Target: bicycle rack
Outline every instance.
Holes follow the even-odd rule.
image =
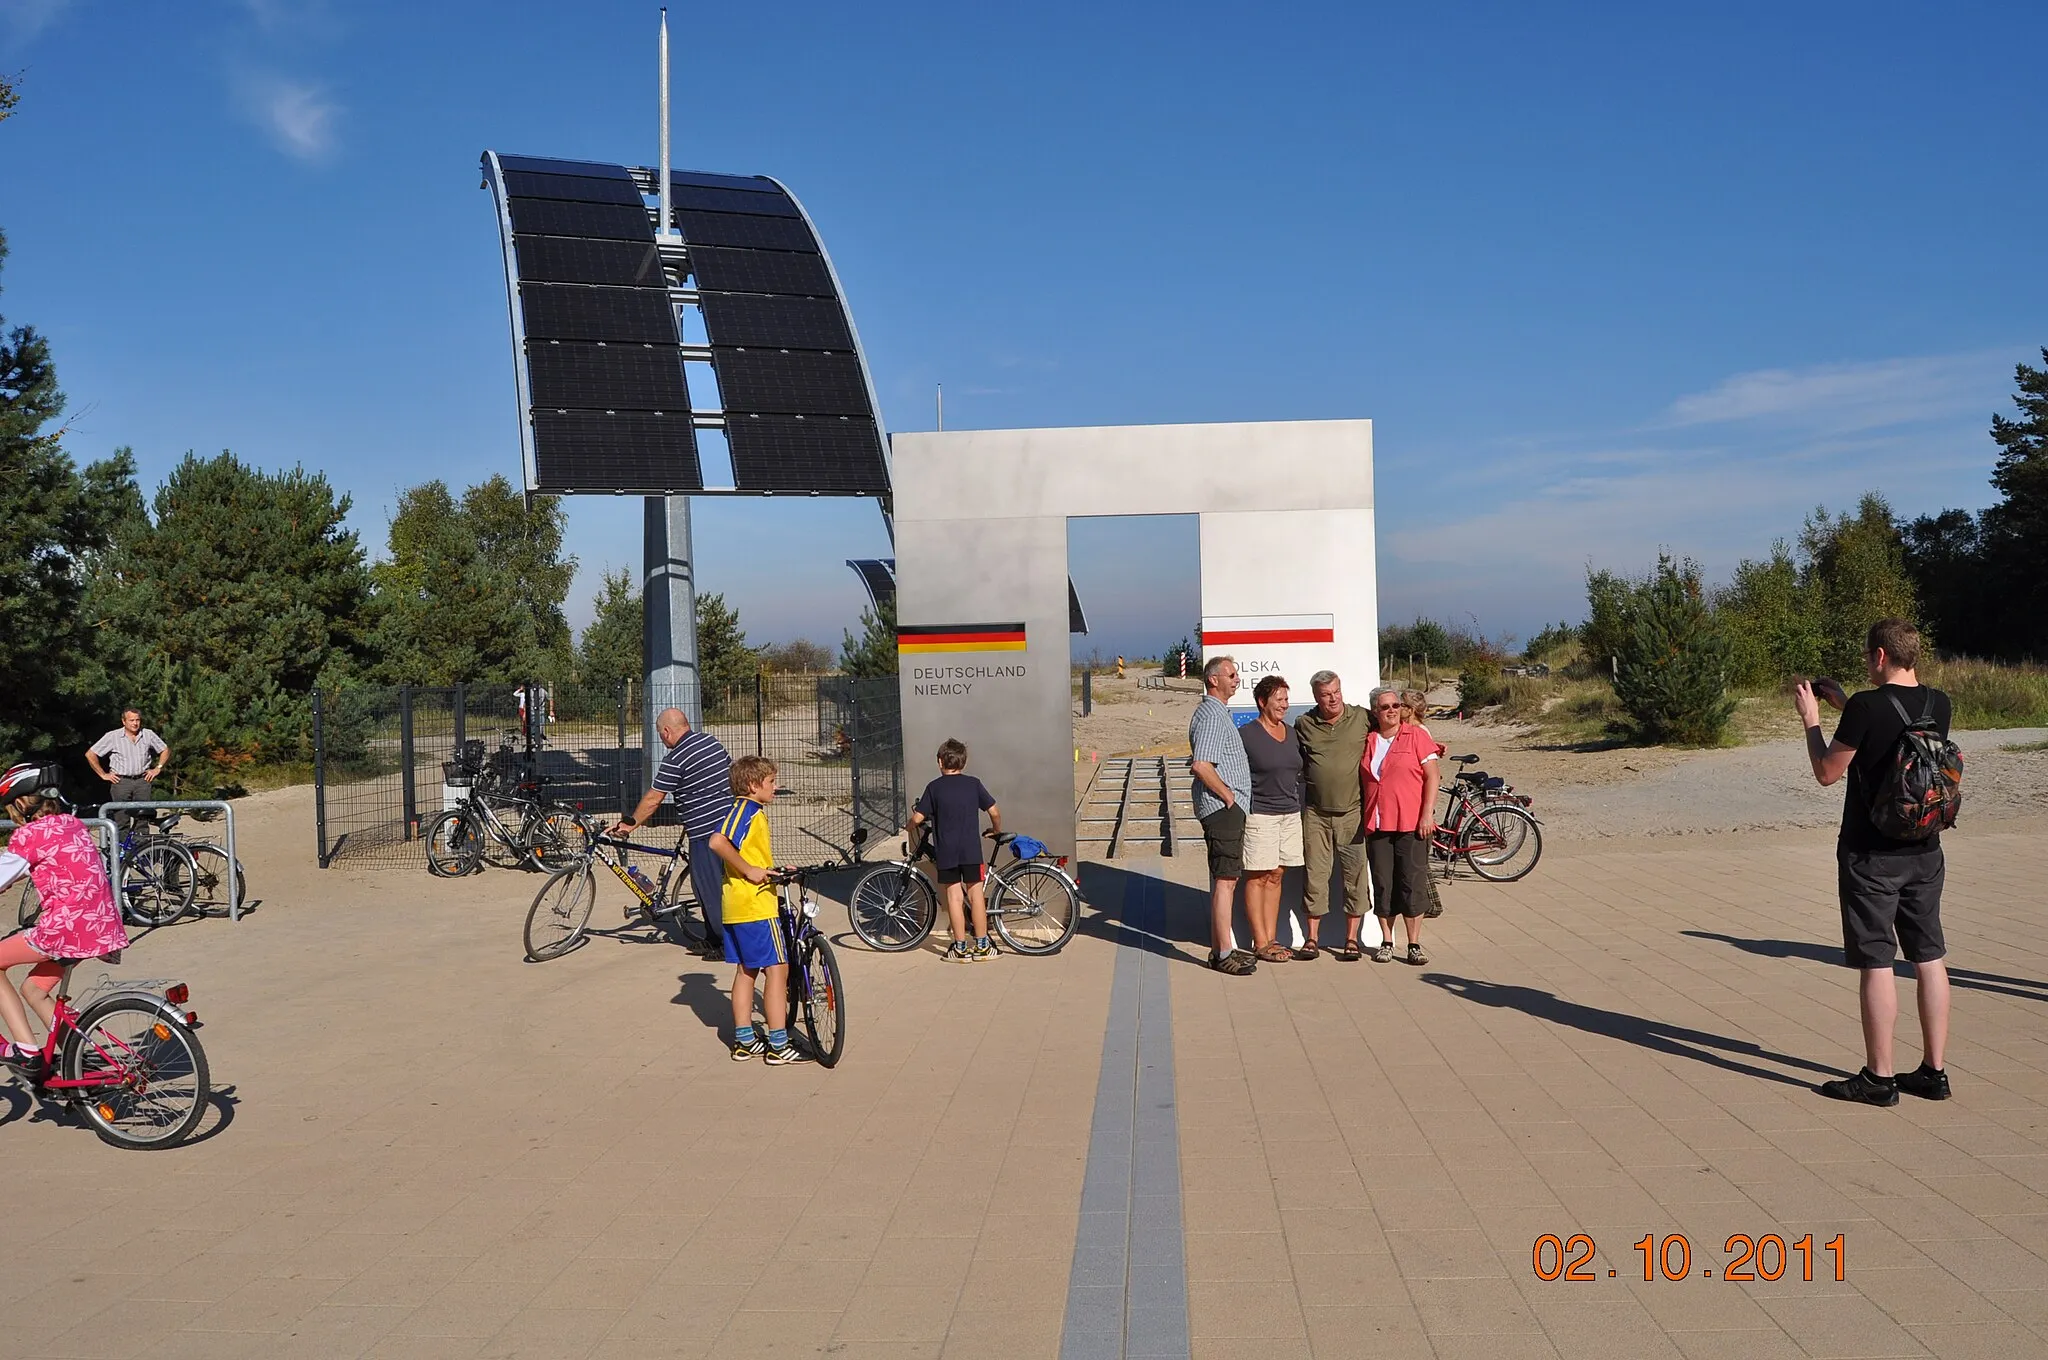
[[[219,810],[225,814],[224,849],[229,861],[228,884],[229,913],[231,921],[238,922],[241,900],[236,846],[234,809],[230,803],[220,800],[152,800],[103,803],[100,807],[101,821],[105,821],[109,810],[124,812],[144,810]],[[115,853],[118,857],[118,840]]]
[[[93,829],[96,838],[100,840],[102,857],[109,867],[109,884],[117,894],[120,875],[120,830],[107,818],[79,818],[84,824]],[[11,831],[18,828],[20,824],[10,819],[0,818],[0,830]]]

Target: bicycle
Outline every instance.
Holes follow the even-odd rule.
[[[816,927],[817,901],[805,887],[805,879],[819,874],[842,871],[854,866],[858,846],[864,838],[856,829],[854,853],[843,852],[841,860],[771,871],[769,881],[780,887],[777,926],[783,937],[784,955],[790,962],[787,996],[812,1057],[824,1067],[836,1067],[843,1054],[845,1042],[845,996],[840,968],[831,941]]]
[[[67,963],[52,997],[56,1013],[34,1069],[21,1074],[33,1090],[83,1113],[96,1134],[108,1144],[135,1150],[174,1147],[188,1138],[202,1118],[210,1096],[209,1073],[204,1051],[193,1031],[199,1023],[195,1012],[188,1011],[189,989],[183,982],[163,984],[104,980],[74,1008],[68,990],[76,963]]]
[[[580,808],[542,795],[545,778],[519,769],[508,740],[488,766],[481,761],[482,742],[473,740],[445,769],[450,780],[467,775],[475,781],[470,795],[457,807],[436,815],[423,830],[429,872],[440,877],[459,877],[476,871],[487,861],[503,866],[546,870],[563,858],[578,855],[595,836],[594,828]],[[502,815],[516,812],[516,826]]]
[[[627,887],[642,922],[672,943],[699,948],[708,937],[701,904],[681,896],[682,886],[690,881],[688,851],[682,845],[674,849],[630,842],[596,830],[574,861],[555,870],[537,893],[527,915],[524,938],[528,961],[545,962],[566,955],[584,939],[596,898],[595,865],[602,864]],[[657,883],[626,863],[625,855],[634,850],[668,860]]]
[[[991,863],[985,881],[988,918],[1005,943],[1021,954],[1050,955],[1063,947],[1076,928],[1081,897],[1078,883],[1066,870],[1067,858],[1024,853],[1015,834],[1005,833],[994,837],[996,851],[1008,845],[1013,859],[1009,864]],[[901,952],[920,947],[936,927],[939,895],[935,883],[915,862],[931,855],[930,837],[926,836],[906,860],[878,864],[857,880],[849,901],[849,915],[856,935],[871,948],[884,952]]]
[[[1446,875],[1460,857],[1481,877],[1494,882],[1515,882],[1532,871],[1542,854],[1541,826],[1530,809],[1533,800],[1513,792],[1504,779],[1480,771],[1462,770],[1443,788],[1448,801],[1431,841],[1431,855],[1444,863]],[[1466,767],[1478,763],[1478,755],[1449,756],[1449,761]]]

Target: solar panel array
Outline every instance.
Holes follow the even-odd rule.
[[[625,167],[500,155],[498,185],[507,213],[533,450],[533,491],[662,493],[704,490],[683,361],[707,357],[717,382],[736,491],[884,495],[889,489],[881,428],[850,321],[819,242],[793,199],[771,180],[680,171],[671,173],[672,220],[683,241],[685,262],[664,264],[641,182]],[[670,287],[696,291],[709,349],[684,346]]]

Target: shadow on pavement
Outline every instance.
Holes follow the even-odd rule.
[[[1802,1087],[1811,1086],[1811,1081],[1735,1060],[1727,1053],[1758,1059],[1833,1077],[1850,1075],[1843,1070],[1765,1049],[1757,1044],[1567,1001],[1547,991],[1431,972],[1423,975],[1423,981],[1471,1001],[1500,1008],[1518,1010],[1535,1018],[1762,1079]]]
[[[1083,911],[1074,931],[1122,945],[1149,949],[1175,961],[1207,968],[1209,895],[1204,891],[1147,874],[1089,860],[1079,866],[1078,878],[1083,895]],[[1156,933],[1139,930],[1126,922],[1130,898],[1145,882],[1156,883],[1163,900],[1162,924]]]
[[[209,1104],[212,1108],[210,1116],[203,1116],[198,1130],[180,1146],[189,1146],[206,1141],[225,1131],[233,1122],[235,1110],[239,1103],[236,1087],[231,1085],[213,1088],[209,1095]]]
[[[708,971],[678,975],[679,989],[670,1004],[688,1007],[704,1025],[716,1034],[722,1034],[731,1022],[732,1004],[729,992],[720,986],[715,976]]]
[[[1721,942],[1760,957],[1777,959],[1796,958],[1840,967],[1844,964],[1841,948],[1809,942],[1743,938],[1707,931],[1688,930],[1679,932],[1686,937]],[[1953,986],[1991,992],[2025,999],[2048,1002],[2048,982],[1988,973],[1951,966],[1947,970]],[[1914,977],[1913,965],[1904,961],[1894,963],[1895,975],[1907,978]]]

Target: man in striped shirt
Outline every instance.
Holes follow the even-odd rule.
[[[673,795],[688,842],[692,882],[706,921],[707,939],[703,951],[705,958],[724,958],[719,908],[724,886],[722,865],[709,845],[733,805],[730,783],[732,758],[719,741],[707,733],[692,731],[687,715],[671,707],[657,715],[656,731],[666,749],[651,787],[632,814],[618,822],[618,831],[629,831],[653,816],[664,799]]]

